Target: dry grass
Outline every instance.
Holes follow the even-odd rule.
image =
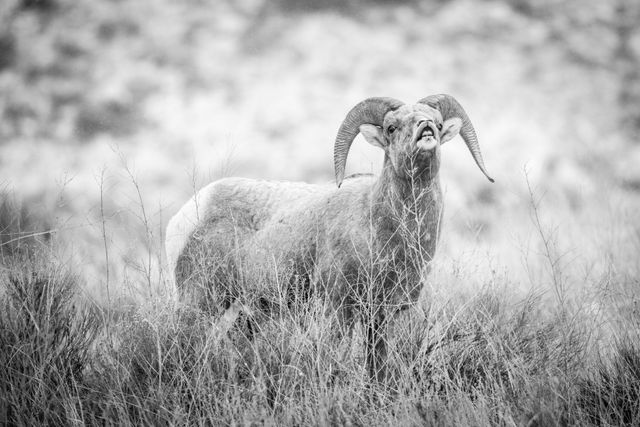
[[[176,306],[158,297],[132,308],[101,308],[78,303],[78,281],[52,255],[52,245],[41,242],[6,260],[2,280],[0,336],[2,364],[7,367],[0,376],[0,422],[16,424],[71,424],[166,425],[181,424],[378,425],[636,425],[639,419],[640,351],[636,343],[640,316],[637,311],[626,311],[615,319],[620,332],[602,352],[599,335],[591,329],[596,319],[569,294],[550,305],[548,297],[539,293],[521,296],[509,294],[509,277],[498,273],[481,278],[482,288],[451,287],[445,292],[432,292],[418,308],[401,313],[389,327],[388,379],[383,383],[372,382],[364,369],[363,328],[358,324],[353,335],[337,337],[332,332],[333,319],[324,315],[324,302],[313,299],[294,304],[280,304],[277,314],[254,313],[255,319],[243,313],[228,332],[221,335],[215,318],[191,304]],[[464,273],[453,271],[451,284],[468,279]],[[454,267],[440,264],[435,270],[446,270]],[[623,277],[607,276],[611,283]]]

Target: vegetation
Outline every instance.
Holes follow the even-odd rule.
[[[506,425],[636,425],[640,420],[640,348],[637,344],[640,319],[637,309],[618,318],[619,331],[605,348],[591,327],[595,319],[581,307],[557,301],[549,311],[542,295],[530,294],[522,299],[508,295],[509,279],[495,275],[473,293],[452,289],[445,294],[434,294],[418,309],[402,313],[388,328],[392,329],[388,364],[389,376],[383,383],[372,381],[364,369],[362,340],[345,337],[337,339],[331,332],[331,320],[323,316],[322,301],[303,300],[254,319],[241,316],[230,330],[221,332],[211,314],[184,303],[177,307],[161,297],[132,309],[102,308],[79,299],[79,280],[51,256],[53,245],[40,240],[38,245],[26,244],[5,258],[0,301],[0,361],[5,368],[0,375],[0,422],[7,424],[116,424],[120,425],[213,424],[299,424]]]

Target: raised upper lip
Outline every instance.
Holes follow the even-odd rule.
[[[416,143],[422,138],[422,135],[427,128],[428,128],[432,131],[434,138],[436,134],[436,132],[435,127],[431,121],[427,120],[423,122],[416,128],[416,130],[414,134],[413,142]]]

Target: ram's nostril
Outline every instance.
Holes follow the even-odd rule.
[[[427,121],[423,119],[424,120],[420,120],[416,123],[416,127],[419,127]]]

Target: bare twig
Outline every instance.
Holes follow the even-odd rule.
[[[140,188],[137,179],[128,164],[122,152],[120,151],[116,151],[120,158],[122,164],[136,191],[141,211],[141,219],[145,228],[147,251],[147,263],[145,275],[146,275],[147,282],[150,295],[153,294],[151,277],[152,261],[152,250],[151,246],[152,238],[152,234],[151,227],[149,222]]]
[[[100,186],[100,206],[101,228],[104,247],[105,261],[105,275],[106,287],[108,310],[108,320],[110,317],[111,302],[110,289],[110,269],[109,250],[107,241],[106,224],[106,218],[104,208],[104,192],[105,172],[105,168],[103,168],[100,175],[99,188]]]

